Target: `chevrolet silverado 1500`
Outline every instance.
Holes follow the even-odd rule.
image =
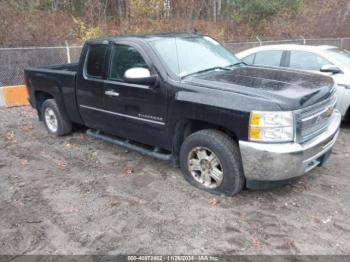
[[[43,120],[49,133],[59,136],[69,134],[74,123],[88,127],[88,135],[164,160],[171,160],[180,166],[185,177],[192,185],[215,194],[235,195],[245,186],[252,188],[266,183],[284,181],[298,177],[324,163],[327,159],[337,138],[341,117],[336,109],[335,84],[331,78],[312,73],[267,67],[247,66],[212,38],[195,34],[160,34],[156,35],[110,37],[87,41],[84,45],[79,63],[75,64],[49,66],[24,70],[31,105],[38,111],[39,119]]]

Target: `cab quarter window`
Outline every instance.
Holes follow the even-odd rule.
[[[303,51],[291,51],[290,58],[290,67],[293,68],[297,69],[306,70],[320,71],[320,70],[323,65],[326,65],[333,64],[320,56],[309,52]]]
[[[113,80],[123,81],[125,72],[129,69],[139,67],[148,69],[148,67],[143,57],[142,56],[134,47],[126,45],[115,45],[113,48],[112,52],[112,56],[110,74],[109,78]]]
[[[272,50],[270,51],[263,51],[256,53],[255,58],[254,64],[257,65],[270,66],[274,66],[278,67],[281,66],[281,62],[283,51],[277,50]]]
[[[108,47],[107,45],[91,45],[89,49],[87,57],[86,70],[87,75],[91,77],[99,78],[103,78],[104,74],[105,60]]]

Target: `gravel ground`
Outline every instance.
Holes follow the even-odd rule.
[[[344,125],[330,160],[325,167],[316,169],[296,182],[281,188],[263,191],[245,191],[234,198],[214,197],[191,186],[182,178],[181,172],[169,163],[142,156],[88,137],[81,130],[63,138],[49,137],[43,125],[37,121],[36,113],[29,107],[0,109],[0,254],[16,255],[21,254],[215,254],[350,254],[350,168],[349,161],[350,125]]]

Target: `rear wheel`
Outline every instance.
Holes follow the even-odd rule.
[[[72,126],[71,122],[65,119],[62,114],[58,108],[57,104],[54,99],[47,99],[43,104],[42,108],[43,120],[46,128],[49,133],[56,136],[62,136],[68,134],[72,131]]]
[[[243,171],[241,158],[238,146],[229,136],[222,132],[215,130],[202,130],[195,133],[186,138],[180,150],[180,163],[182,171],[187,181],[199,188],[214,194],[223,194],[229,196],[239,193],[243,188],[245,181]]]

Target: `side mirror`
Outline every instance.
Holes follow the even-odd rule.
[[[325,65],[321,67],[320,71],[325,73],[329,73],[336,74],[342,73],[342,70],[338,67],[334,65]]]
[[[156,75],[151,75],[150,70],[145,68],[137,67],[133,68],[131,68],[127,70],[124,74],[124,77],[125,81],[129,83],[140,84],[150,85],[154,84],[157,80],[158,76]]]

